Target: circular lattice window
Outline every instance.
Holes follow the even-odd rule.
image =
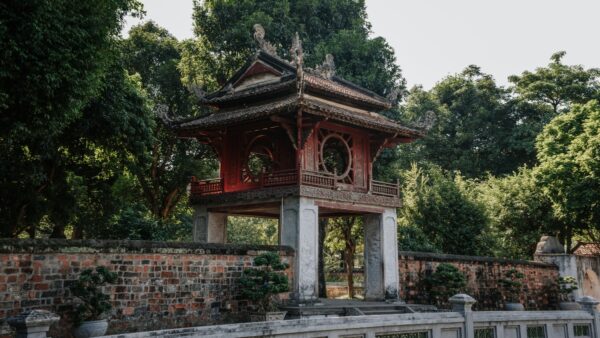
[[[320,144],[320,160],[322,169],[327,172],[335,175],[336,180],[344,180],[350,177],[352,166],[352,156],[349,136],[345,138],[340,134],[332,133],[323,137]]]
[[[273,153],[273,146],[269,139],[265,137],[260,137],[251,141],[250,145],[247,149],[244,164],[242,171],[242,177],[244,182],[258,182],[261,174],[271,172],[273,171],[275,163]]]

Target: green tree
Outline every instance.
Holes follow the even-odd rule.
[[[325,244],[329,252],[343,252],[342,256],[345,269],[348,288],[348,297],[353,298],[355,294],[354,285],[354,278],[353,274],[355,266],[354,262],[356,257],[357,249],[364,244],[364,238],[362,222],[356,217],[347,217],[328,218],[328,220]]]
[[[385,94],[393,88],[404,90],[404,83],[392,49],[383,38],[369,38],[370,24],[367,20],[365,1],[335,0],[320,1],[298,0],[283,1],[251,0],[238,1],[224,0],[195,1],[194,15],[197,40],[193,43],[187,42],[181,66],[187,83],[200,85],[206,89],[213,89],[227,80],[256,50],[256,44],[253,40],[252,33],[254,24],[259,23],[265,28],[268,40],[276,47],[280,56],[289,59],[288,48],[296,31],[302,40],[307,67],[313,67],[322,62],[326,53],[332,53],[340,75],[381,94]]]
[[[537,183],[532,169],[524,167],[512,174],[502,177],[489,177],[475,186],[472,196],[483,204],[490,221],[490,230],[498,245],[494,250],[494,256],[522,259],[532,259],[537,243],[542,235],[548,233],[553,234],[559,225],[553,215],[552,204]]]
[[[48,199],[45,195],[49,190],[55,188],[54,183],[63,174],[59,169],[64,153],[61,141],[66,129],[75,121],[81,118],[84,108],[90,100],[97,96],[106,71],[114,58],[114,41],[119,32],[124,16],[131,12],[138,13],[142,6],[135,0],[103,0],[91,2],[49,1],[11,1],[0,3],[0,197],[0,236],[15,236],[22,230],[38,223],[47,208]]]
[[[435,116],[435,121],[425,137],[399,150],[396,157],[401,163],[397,166],[408,169],[412,162],[421,163],[432,162],[447,170],[457,170],[467,177],[484,177],[488,172],[496,175],[510,173],[521,165],[534,162],[533,141],[535,135],[521,126],[531,112],[524,104],[520,105],[510,99],[508,91],[497,85],[490,75],[482,73],[477,66],[469,66],[461,73],[447,77],[440,82],[430,91],[425,91],[420,86],[412,89],[402,110],[402,120],[414,123],[421,120],[430,114]]]
[[[152,132],[152,145],[143,153],[137,154],[128,164],[128,168],[138,181],[140,192],[148,209],[158,219],[165,221],[171,217],[176,207],[185,197],[190,177],[194,175],[203,177],[215,174],[216,166],[214,154],[210,148],[194,140],[180,139],[170,131],[157,114]],[[195,115],[192,95],[181,82],[181,74],[178,67],[181,57],[179,42],[166,30],[151,21],[133,27],[129,33],[129,38],[122,42],[126,67],[131,74],[139,74],[144,88],[147,92],[155,111],[162,110],[172,118],[190,117]]]
[[[468,184],[459,174],[452,175],[435,166],[425,169],[414,166],[410,170],[404,173],[403,196],[404,206],[400,209],[398,221],[400,229],[399,246],[401,250],[418,250],[425,246],[444,253],[474,255],[489,255],[493,244],[487,234],[488,222],[483,205],[469,197]],[[417,235],[407,239],[401,236],[407,233]],[[415,228],[408,232],[403,228]]]
[[[549,106],[555,115],[568,110],[572,104],[578,103],[582,104],[594,98],[598,98],[598,91],[600,88],[600,69],[586,69],[579,65],[566,65],[562,63],[562,59],[567,53],[563,51],[559,51],[551,56],[551,62],[545,67],[537,68],[534,72],[526,71],[519,75],[509,76],[509,81],[513,83],[515,92],[523,99],[529,101]]]
[[[594,100],[584,105],[573,105],[570,111],[554,118],[543,130],[538,137],[536,146],[538,151],[539,166],[535,170],[535,175],[547,197],[551,200],[555,216],[564,224],[559,233],[570,250],[573,236],[585,236],[594,240],[598,240],[595,235],[600,228],[600,103]]]
[[[255,217],[242,217],[230,216],[227,220],[227,243],[244,244],[251,244],[274,245],[278,245],[278,223],[276,219],[261,218]]]

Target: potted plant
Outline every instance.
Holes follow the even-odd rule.
[[[560,295],[560,301],[559,306],[561,310],[580,310],[580,305],[574,301],[574,296],[572,292],[578,289],[577,280],[572,276],[562,276],[558,278],[559,293]]]
[[[239,281],[242,299],[251,300],[255,307],[255,313],[250,315],[252,321],[260,321],[283,320],[286,314],[286,311],[279,311],[278,306],[279,301],[278,295],[289,290],[288,279],[287,275],[283,272],[290,266],[286,263],[281,262],[279,255],[273,252],[268,252],[257,256],[254,260],[254,266],[244,271]]]
[[[71,293],[76,299],[73,316],[74,322],[74,327],[73,334],[75,338],[84,338],[101,336],[106,333],[108,326],[108,321],[102,316],[112,308],[108,295],[104,294],[100,288],[105,285],[114,283],[117,278],[117,274],[109,271],[105,266],[100,266],[95,269],[86,269],[80,274],[79,278],[70,288]]]
[[[499,281],[501,288],[504,292],[504,294],[506,301],[505,306],[505,310],[510,311],[524,311],[524,306],[520,302],[521,289],[523,285],[522,281],[525,276],[523,273],[513,268],[505,272],[504,278]]]

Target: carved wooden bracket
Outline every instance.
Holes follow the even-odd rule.
[[[296,150],[298,149],[297,147],[296,140],[294,136],[296,131],[294,127],[293,128],[294,122],[288,119],[278,116],[274,115],[269,118],[274,122],[279,123],[280,126],[285,130],[287,135],[291,142],[294,149]]]

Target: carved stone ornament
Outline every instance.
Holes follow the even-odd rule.
[[[271,43],[266,40],[265,39],[265,31],[262,25],[257,23],[253,26],[254,30],[254,37],[258,44],[260,49],[265,52],[271,55],[277,55],[276,50],[276,49]]]
[[[206,92],[198,85],[192,85],[188,86],[189,91],[191,91],[196,97],[199,101],[202,101],[206,95]]]
[[[316,68],[317,73],[322,76],[328,79],[331,79],[335,74],[335,67],[334,58],[332,54],[327,54],[323,63]]]
[[[154,111],[157,117],[167,126],[172,126],[175,122],[174,120],[169,117],[169,113],[168,112],[169,110],[167,106],[163,104],[158,104],[154,107]]]
[[[386,95],[386,99],[387,99],[392,102],[396,102],[399,100],[401,93],[401,89],[397,87],[395,87]]]
[[[437,120],[437,118],[435,112],[431,111],[427,111],[423,116],[418,119],[417,123],[417,127],[424,130],[429,131],[435,124]]]
[[[298,66],[302,66],[303,62],[303,56],[302,41],[300,40],[298,32],[296,32],[292,40],[292,45],[290,49],[290,53],[292,60],[292,64]]]

